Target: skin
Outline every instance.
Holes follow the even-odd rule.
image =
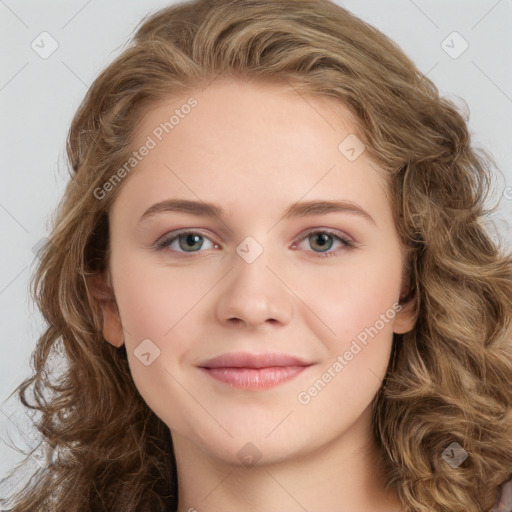
[[[117,347],[125,342],[134,383],[149,406],[168,425],[174,443],[179,482],[179,511],[226,511],[253,510],[271,512],[314,510],[344,512],[363,511],[396,512],[402,510],[395,494],[386,490],[375,462],[369,407],[382,382],[390,357],[393,334],[412,330],[414,319],[406,303],[316,396],[304,405],[297,398],[325,373],[366,327],[370,327],[406,293],[402,282],[403,256],[384,182],[366,151],[351,162],[337,148],[349,133],[357,133],[351,113],[332,99],[299,95],[287,85],[217,79],[205,89],[193,92],[198,104],[139,164],[125,180],[110,211],[111,255],[105,282],[111,284],[111,301],[102,301],[105,339]],[[220,354],[236,351],[287,353],[315,363],[293,379],[268,390],[242,390],[217,381],[199,371],[197,365]],[[353,201],[369,213],[376,224],[350,212],[333,212],[283,220],[283,211],[293,202],[316,199]],[[175,212],[161,212],[139,223],[140,216],[152,205],[172,197],[213,202],[226,210],[222,219]],[[141,147],[153,130],[190,96],[161,103],[146,113],[138,126],[133,148]],[[186,241],[176,240],[159,252],[152,245],[166,234],[182,228],[195,229],[203,238],[186,253]],[[329,229],[358,243],[355,248],[346,247],[333,236],[322,250],[315,235],[307,237],[310,228]],[[133,351],[147,338],[161,351],[150,365],[143,365]],[[250,264],[235,249],[250,235],[264,251]],[[238,452],[248,443],[253,443],[241,453],[260,459],[252,467]]]

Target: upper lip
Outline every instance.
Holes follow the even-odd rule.
[[[226,353],[211,359],[198,366],[205,368],[250,368],[287,367],[308,366],[312,364],[297,357],[285,354],[275,353],[254,354],[245,352],[239,352],[235,353]]]

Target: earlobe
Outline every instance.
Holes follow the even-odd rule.
[[[397,312],[393,326],[393,332],[397,334],[403,334],[407,332],[412,331],[417,320],[416,301],[412,298],[406,302],[400,301],[400,305],[401,309]]]
[[[413,329],[417,319],[417,313],[416,302],[413,296],[408,292],[401,295],[399,304],[400,308],[396,315],[393,326],[393,332],[397,334],[403,334],[409,332]]]
[[[124,338],[122,326],[117,306],[114,300],[102,304],[103,328],[103,335],[106,341],[118,348],[122,346],[124,342]]]
[[[120,317],[112,287],[109,273],[106,271],[105,273],[97,274],[88,278],[90,285],[90,290],[101,316],[103,336],[107,342],[116,347],[122,346],[124,342],[124,337],[122,325]]]

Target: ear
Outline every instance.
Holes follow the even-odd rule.
[[[416,300],[409,290],[407,290],[400,295],[399,304],[401,309],[397,308],[397,313],[394,320],[393,332],[397,334],[402,334],[410,331],[413,329],[417,319],[417,315]]]
[[[123,345],[124,341],[124,334],[111,282],[110,274],[108,270],[103,273],[99,273],[92,276],[88,276],[88,282],[90,285],[90,290],[92,295],[95,300],[102,318],[102,331],[104,339],[115,347],[119,347]]]

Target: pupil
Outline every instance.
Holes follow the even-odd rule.
[[[190,245],[192,245],[192,246],[196,243],[200,243],[200,238],[202,238],[198,235],[189,234],[187,235],[186,236],[186,241],[187,247],[186,247],[183,249],[191,248]]]
[[[319,248],[325,248],[327,244],[328,246],[329,249],[332,244],[332,240],[330,245],[329,243],[329,241],[330,235],[323,233],[325,234],[320,234],[316,235],[316,240],[320,240],[319,246],[321,247]]]

